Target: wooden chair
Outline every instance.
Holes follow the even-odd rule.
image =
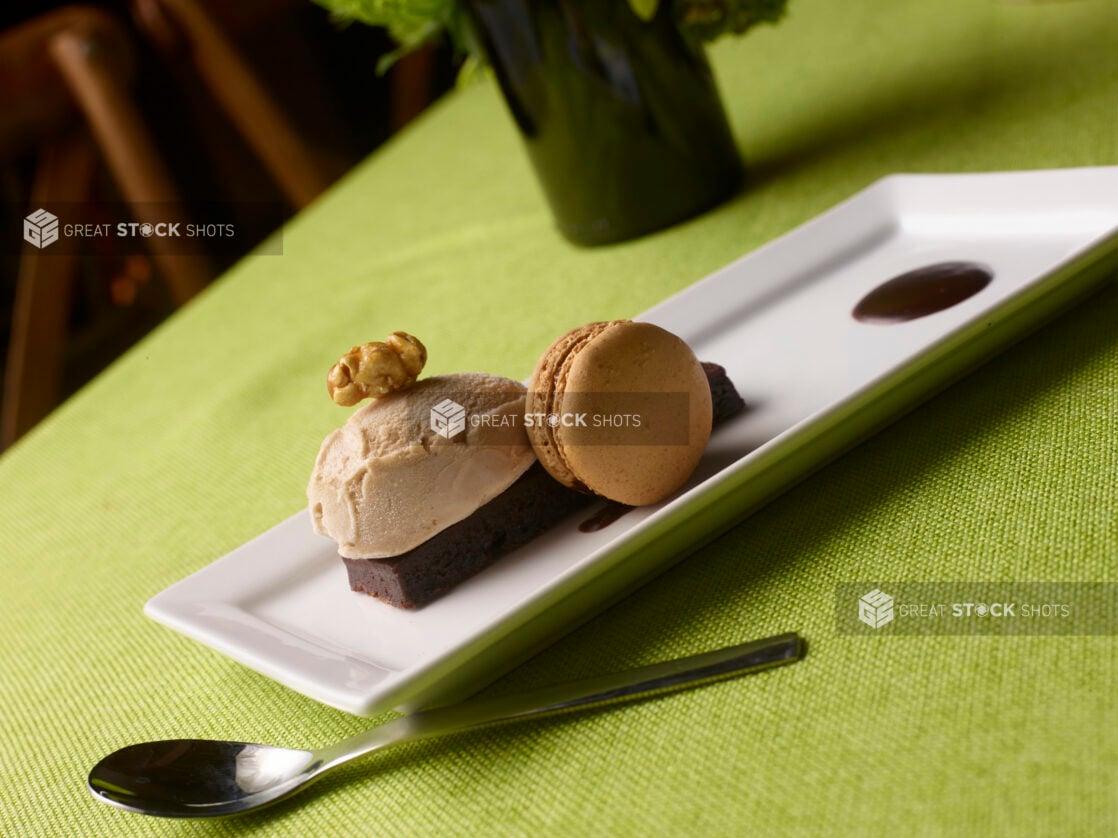
[[[331,178],[315,160],[284,113],[274,102],[203,1],[195,0],[132,0],[133,15],[138,27],[169,61],[187,59],[217,104],[296,209],[302,209],[328,185]],[[428,46],[399,59],[390,73],[390,128],[394,133],[422,112],[433,100],[435,85],[435,51]]]
[[[183,221],[185,214],[169,173],[128,90],[135,52],[123,27],[113,17],[93,7],[73,6],[54,11],[0,34],[0,105],[6,116],[0,133],[0,153],[9,154],[37,146],[41,149],[32,190],[32,205],[63,201],[77,205],[90,198],[98,150],[137,221]],[[185,58],[217,104],[296,210],[308,205],[333,179],[308,149],[205,6],[195,0],[132,0],[133,19],[146,38],[170,59]],[[76,255],[29,250],[21,261],[0,418],[0,448],[6,447],[58,404],[67,316],[77,262]],[[397,130],[424,109],[433,96],[434,54],[428,49],[406,57],[395,66],[391,79],[392,130]],[[202,252],[182,252],[183,239],[175,239],[171,253],[160,238],[143,240],[175,304],[184,304],[214,276]],[[152,204],[159,204],[160,218],[150,218]]]
[[[128,91],[134,51],[124,28],[111,16],[95,7],[71,6],[55,10],[0,33],[0,109],[5,113],[0,148],[8,155],[39,147],[31,198],[32,209],[53,202],[66,202],[78,209],[92,198],[93,175],[99,153],[136,222],[183,222],[187,219],[174,184]],[[53,408],[59,399],[63,349],[77,260],[76,255],[29,248],[20,262],[0,419],[0,445],[7,446]],[[155,236],[143,240],[175,304],[185,303],[214,276],[203,253]]]
[[[228,38],[202,5],[192,0],[133,0],[133,12],[137,23],[155,45],[169,57],[185,56],[223,112],[270,174],[294,209],[302,209],[328,186],[331,179],[316,162],[285,115],[275,103]]]

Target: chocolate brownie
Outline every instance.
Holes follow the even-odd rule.
[[[702,362],[701,364],[710,386],[712,399],[712,426],[716,426],[720,422],[735,415],[745,407],[745,402],[727,375],[724,367],[713,362]]]
[[[398,607],[417,608],[430,602],[461,582],[479,572],[498,558],[529,542],[570,514],[592,502],[595,497],[567,488],[555,480],[536,462],[532,467],[505,491],[463,520],[443,530],[422,544],[400,556],[382,559],[343,559],[346,565],[351,589],[375,596]]]

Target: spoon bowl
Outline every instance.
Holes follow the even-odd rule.
[[[322,762],[317,752],[243,742],[179,739],[135,744],[113,752],[95,765],[89,776],[89,788],[100,800],[129,810],[165,817],[214,817],[235,814],[275,802],[304,787],[320,773]]]

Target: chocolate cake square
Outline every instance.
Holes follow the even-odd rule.
[[[351,559],[343,556],[352,590],[370,594],[397,607],[418,608],[432,601],[508,553],[529,542],[573,512],[590,504],[595,497],[564,487],[536,463],[509,488],[466,518],[447,528],[417,547],[399,556],[382,559]]]

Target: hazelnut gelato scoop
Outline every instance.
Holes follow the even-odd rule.
[[[411,550],[444,529],[460,521],[506,490],[537,460],[520,420],[524,412],[526,390],[522,384],[503,377],[477,373],[429,377],[405,389],[387,394],[354,412],[344,426],[329,435],[321,446],[307,490],[314,530],[335,540],[342,556],[356,559],[393,557]]]

